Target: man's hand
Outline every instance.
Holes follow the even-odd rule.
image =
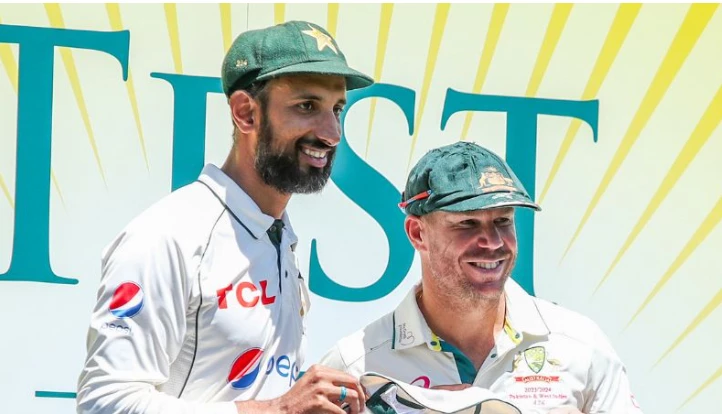
[[[366,398],[363,388],[357,379],[350,375],[321,365],[312,365],[287,393],[276,399],[266,402],[256,401],[236,402],[238,413],[261,412],[292,414],[316,413],[357,414],[364,410]],[[343,401],[339,401],[342,395],[342,387],[346,388],[346,395]],[[348,411],[344,411],[341,407],[348,405]]]

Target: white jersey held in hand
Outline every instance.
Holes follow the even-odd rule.
[[[488,390],[476,387],[470,387],[463,390],[454,391],[439,389],[429,389],[399,381],[393,378],[372,372],[366,372],[360,379],[361,384],[365,387],[370,396],[366,404],[366,413],[381,414],[411,414],[434,413],[449,414],[453,413],[464,414],[522,414],[520,410],[510,403]]]

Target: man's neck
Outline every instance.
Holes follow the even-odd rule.
[[[234,155],[238,151],[232,151],[222,167],[222,171],[232,179],[258,206],[262,212],[277,219],[281,218],[286,207],[292,195],[279,192],[278,190],[264,183],[256,171],[254,166],[252,157],[245,157],[242,159]]]
[[[479,369],[495,345],[495,336],[503,329],[506,307],[504,294],[497,300],[487,300],[465,307],[449,306],[450,300],[436,295],[431,291],[426,292],[422,289],[417,296],[417,303],[429,327],[435,334],[461,351],[471,360],[477,370]]]

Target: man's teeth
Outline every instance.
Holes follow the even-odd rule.
[[[325,152],[321,151],[316,151],[305,148],[304,149],[303,147],[302,152],[314,158],[318,158],[321,159],[325,158],[326,154]]]
[[[489,269],[489,270],[497,268],[501,263],[501,261],[497,261],[495,262],[490,262],[482,263],[476,262],[478,263],[471,263],[475,266],[480,268]]]

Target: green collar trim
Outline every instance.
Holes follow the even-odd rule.
[[[449,343],[442,340],[441,343],[441,351],[451,353],[454,357],[460,379],[463,384],[473,384],[477,374],[477,372],[473,364],[469,358],[463,354],[463,352]]]

